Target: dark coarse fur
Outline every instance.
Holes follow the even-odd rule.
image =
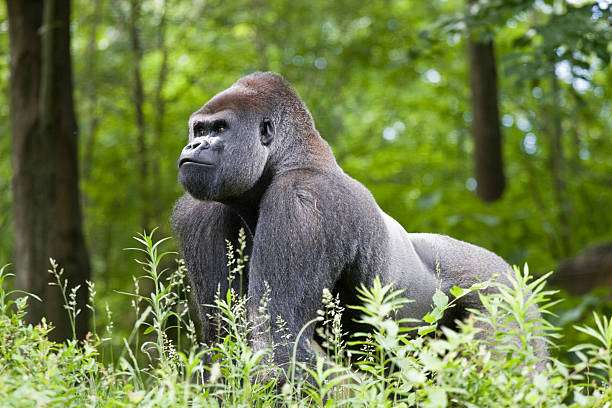
[[[508,264],[490,251],[445,236],[432,234],[410,234],[380,209],[368,189],[341,171],[327,143],[319,135],[309,111],[287,82],[275,73],[254,73],[241,79],[228,89],[217,95],[192,115],[189,121],[189,142],[181,154],[179,179],[187,192],[177,202],[173,216],[173,226],[179,239],[203,322],[203,339],[208,342],[214,340],[215,332],[207,321],[204,306],[212,304],[219,285],[223,294],[227,289],[225,239],[236,241],[240,227],[248,231],[248,250],[251,256],[245,286],[250,299],[249,318],[255,319],[260,299],[269,285],[269,312],[271,316],[282,316],[294,338],[306,322],[314,318],[320,305],[323,288],[338,292],[344,305],[357,303],[355,288],[362,283],[369,285],[377,274],[384,283],[392,283],[405,290],[405,295],[414,300],[403,312],[405,317],[420,318],[431,309],[432,297],[437,287],[447,292],[454,285],[465,287],[488,279],[495,274],[505,275],[509,270]],[[454,319],[465,317],[467,308],[480,307],[476,296],[467,296],[442,323],[452,325]],[[297,357],[303,361],[312,355],[307,341],[300,341]],[[289,349],[280,347],[275,350],[276,363],[283,364],[289,360]],[[344,322],[349,331],[357,330],[348,312]],[[302,339],[311,339],[314,334],[310,325]],[[256,334],[253,340],[256,346],[267,341]],[[273,338],[276,343],[283,343],[280,338]],[[273,337],[279,334],[273,328]]]

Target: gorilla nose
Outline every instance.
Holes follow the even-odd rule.
[[[188,151],[193,150],[199,147],[202,150],[210,148],[210,144],[207,140],[201,139],[200,140],[196,139],[190,143],[185,146],[184,151]]]

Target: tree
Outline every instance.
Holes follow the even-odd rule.
[[[96,144],[96,138],[99,125],[98,104],[98,89],[97,72],[98,54],[97,43],[98,29],[102,18],[103,0],[94,0],[93,10],[92,10],[89,21],[89,29],[85,57],[88,62],[85,77],[89,79],[84,86],[85,100],[89,117],[86,126],[85,138],[86,142],[84,151],[83,166],[83,177],[85,181],[90,177],[94,159],[94,155]]]
[[[150,208],[149,191],[149,157],[146,136],[146,132],[144,110],[144,89],[141,68],[143,56],[143,51],[139,33],[139,23],[141,12],[141,4],[140,0],[131,0],[128,20],[128,24],[132,56],[133,84],[133,98],[135,113],[137,132],[137,150],[140,181],[139,179],[141,205],[141,227],[148,230],[151,219],[149,208]]]
[[[153,119],[153,146],[161,146],[162,138],[164,131],[164,124],[166,109],[166,100],[164,96],[164,91],[168,79],[169,65],[168,57],[169,51],[166,38],[167,24],[167,11],[168,7],[167,2],[163,0],[161,4],[161,9],[158,26],[157,43],[157,50],[161,55],[157,80],[154,92],[153,101],[155,116]],[[161,170],[161,162],[163,159],[159,149],[152,150],[152,161],[151,165],[152,175],[152,180],[161,180],[162,175]],[[154,205],[155,217],[159,217],[159,214],[163,214],[163,208],[161,200],[155,200]],[[163,221],[157,218],[155,220],[158,226]],[[144,205],[149,205],[145,201]]]
[[[50,140],[42,135],[39,129],[40,116],[39,107],[41,52],[41,44],[39,33],[42,23],[42,1],[30,0],[26,1],[7,0],[11,57],[10,103],[11,106],[13,179],[12,184],[14,200],[15,256],[16,282],[17,286],[32,293],[41,294],[46,291],[47,281],[46,269],[48,265],[47,234],[50,221],[50,213],[47,206],[50,193],[50,166],[46,159],[49,149]],[[44,306],[35,302],[31,305],[28,317],[31,321],[38,321],[43,314]]]
[[[606,242],[598,245],[589,246],[582,250],[574,257],[563,260],[559,265],[556,273],[552,276],[551,283],[565,289],[572,294],[581,295],[587,293],[597,287],[608,288],[612,294],[612,242]]]
[[[506,184],[504,172],[502,148],[502,136],[500,127],[498,93],[497,73],[494,46],[494,42],[489,33],[483,33],[471,32],[468,39],[468,46],[472,103],[472,129],[474,140],[475,177],[477,182],[477,194],[483,200],[489,202],[499,199],[502,195]]]
[[[80,198],[78,182],[77,130],[73,99],[72,69],[70,50],[70,2],[66,0],[28,1],[8,0],[11,59],[11,114],[13,143],[14,195],[16,248],[15,257],[17,284],[20,288],[41,297],[42,303],[34,302],[27,316],[30,322],[36,323],[44,316],[48,317],[56,327],[52,335],[56,340],[74,336],[82,339],[87,332],[86,283],[90,276],[89,259],[82,232]],[[58,288],[48,286],[48,257],[53,257],[65,271],[63,277],[72,286],[80,286],[76,299],[76,308],[81,311],[77,317],[75,331],[71,330]]]

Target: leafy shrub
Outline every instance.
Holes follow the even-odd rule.
[[[473,407],[612,407],[612,321],[595,313],[595,327],[575,327],[591,340],[569,350],[576,356],[577,364],[566,364],[549,357],[545,367],[538,369],[539,358],[532,344],[542,340],[554,347],[558,333],[551,324],[529,312],[531,306],[536,305],[544,315],[549,314],[553,292],[544,290],[545,277],[533,281],[527,269],[516,270],[509,286],[498,286],[496,293],[480,294],[486,313],[476,312],[456,330],[436,327],[440,318],[460,297],[488,286],[487,282],[467,289],[452,288],[452,300],[439,291],[434,297],[432,310],[417,327],[395,317],[395,312],[409,302],[399,291],[376,280],[371,288],[359,287],[361,322],[371,328],[367,333],[358,333],[346,341],[341,324],[342,308],[337,297],[325,290],[322,310],[310,324],[318,324],[318,332],[324,340],[315,364],[308,367],[294,359],[286,372],[272,363],[273,344],[255,352],[247,341],[252,330],[271,330],[269,316],[254,322],[247,319],[246,299],[233,291],[218,294],[211,319],[218,326],[220,341],[210,346],[197,344],[195,325],[190,316],[186,296],[190,288],[185,283],[185,267],[181,262],[173,272],[160,268],[161,260],[171,254],[159,251],[164,240],[154,242],[152,233],[137,236],[144,274],[134,280],[134,291],[128,294],[136,317],[132,333],[125,339],[119,355],[114,355],[109,341],[113,336],[112,319],[101,335],[95,331],[84,341],[51,342],[46,336],[52,328],[44,322],[36,326],[26,325],[23,318],[27,311],[27,297],[8,290],[6,280],[10,275],[5,267],[0,270],[0,405],[5,406],[206,406],[251,407],[286,406],[291,407],[314,406],[381,407],[401,406],[436,407],[458,406]],[[239,279],[246,265],[243,242],[238,249],[228,247],[229,279]],[[75,290],[70,290],[53,261],[51,271],[64,295],[71,321],[78,312],[70,300]],[[94,311],[95,286],[89,283],[89,307]],[[274,330],[284,330],[283,317],[274,317]],[[484,327],[492,334],[478,336]],[[260,306],[263,317],[267,306],[264,301]],[[290,345],[297,340],[283,335]],[[152,288],[147,295],[140,286]]]

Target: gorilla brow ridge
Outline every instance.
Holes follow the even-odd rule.
[[[255,72],[238,80],[227,90],[216,96],[200,109],[201,113],[211,114],[226,109],[232,109],[240,111],[253,111],[268,116],[280,128],[288,125],[296,130],[298,135],[306,135],[317,134],[313,118],[308,109],[291,85],[281,75],[271,72]]]

